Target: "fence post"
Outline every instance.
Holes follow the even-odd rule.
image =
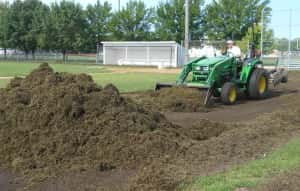
[[[185,0],[185,50],[186,48],[185,57],[185,62],[188,62],[189,58],[189,0]]]
[[[150,60],[150,47],[151,46],[147,45],[146,50],[147,54],[146,52],[147,62],[146,60],[147,64],[147,65],[151,65]]]
[[[99,61],[99,42],[97,42],[97,46],[96,50],[97,48],[96,53],[96,65],[98,65]]]

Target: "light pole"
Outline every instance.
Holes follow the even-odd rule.
[[[185,54],[185,62],[188,62],[189,58],[189,0],[185,0],[185,51],[186,49]]]
[[[291,8],[289,11],[289,34],[288,49],[288,69],[290,69],[291,59],[291,47],[292,31],[292,15],[293,11]]]
[[[96,65],[98,65],[99,61],[99,37],[97,33],[96,35],[97,43],[96,47],[97,45],[96,50]]]
[[[289,12],[289,40],[288,49],[289,55],[291,52],[291,44],[292,32],[291,27],[292,29],[292,9],[290,9]]]
[[[261,15],[261,20],[262,24],[261,29],[261,40],[260,44],[261,58],[262,60],[263,54],[263,45],[264,31],[264,12],[266,7],[265,6],[262,10]]]

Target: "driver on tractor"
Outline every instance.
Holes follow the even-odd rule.
[[[236,46],[234,41],[230,40],[226,41],[226,53],[228,56],[232,56],[237,58],[238,59],[242,58],[241,57],[241,49],[237,46]]]
[[[242,69],[243,64],[242,57],[241,49],[237,46],[236,46],[234,41],[230,40],[229,40],[227,41],[226,42],[226,55],[233,57],[235,57],[237,61],[237,70],[238,76],[239,76]]]

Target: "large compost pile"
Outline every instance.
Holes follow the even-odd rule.
[[[102,88],[94,83],[89,75],[74,75],[62,73],[56,73],[45,63],[23,79],[19,78],[13,79],[6,89],[0,91],[0,161],[2,166],[10,167],[29,175],[48,176],[60,171],[68,169],[101,168],[138,168],[154,158],[159,158],[168,153],[176,154],[183,151],[179,143],[179,135],[176,131],[177,127],[168,122],[160,113],[149,111],[127,99],[120,96],[118,91],[112,84]]]

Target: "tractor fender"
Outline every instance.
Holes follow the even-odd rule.
[[[250,79],[255,69],[256,70],[257,68],[261,68],[257,66],[262,65],[263,67],[263,62],[259,60],[257,61],[253,64],[253,66],[248,74],[246,82],[247,86],[248,86]],[[266,73],[268,76],[269,79],[269,75],[266,71]]]

